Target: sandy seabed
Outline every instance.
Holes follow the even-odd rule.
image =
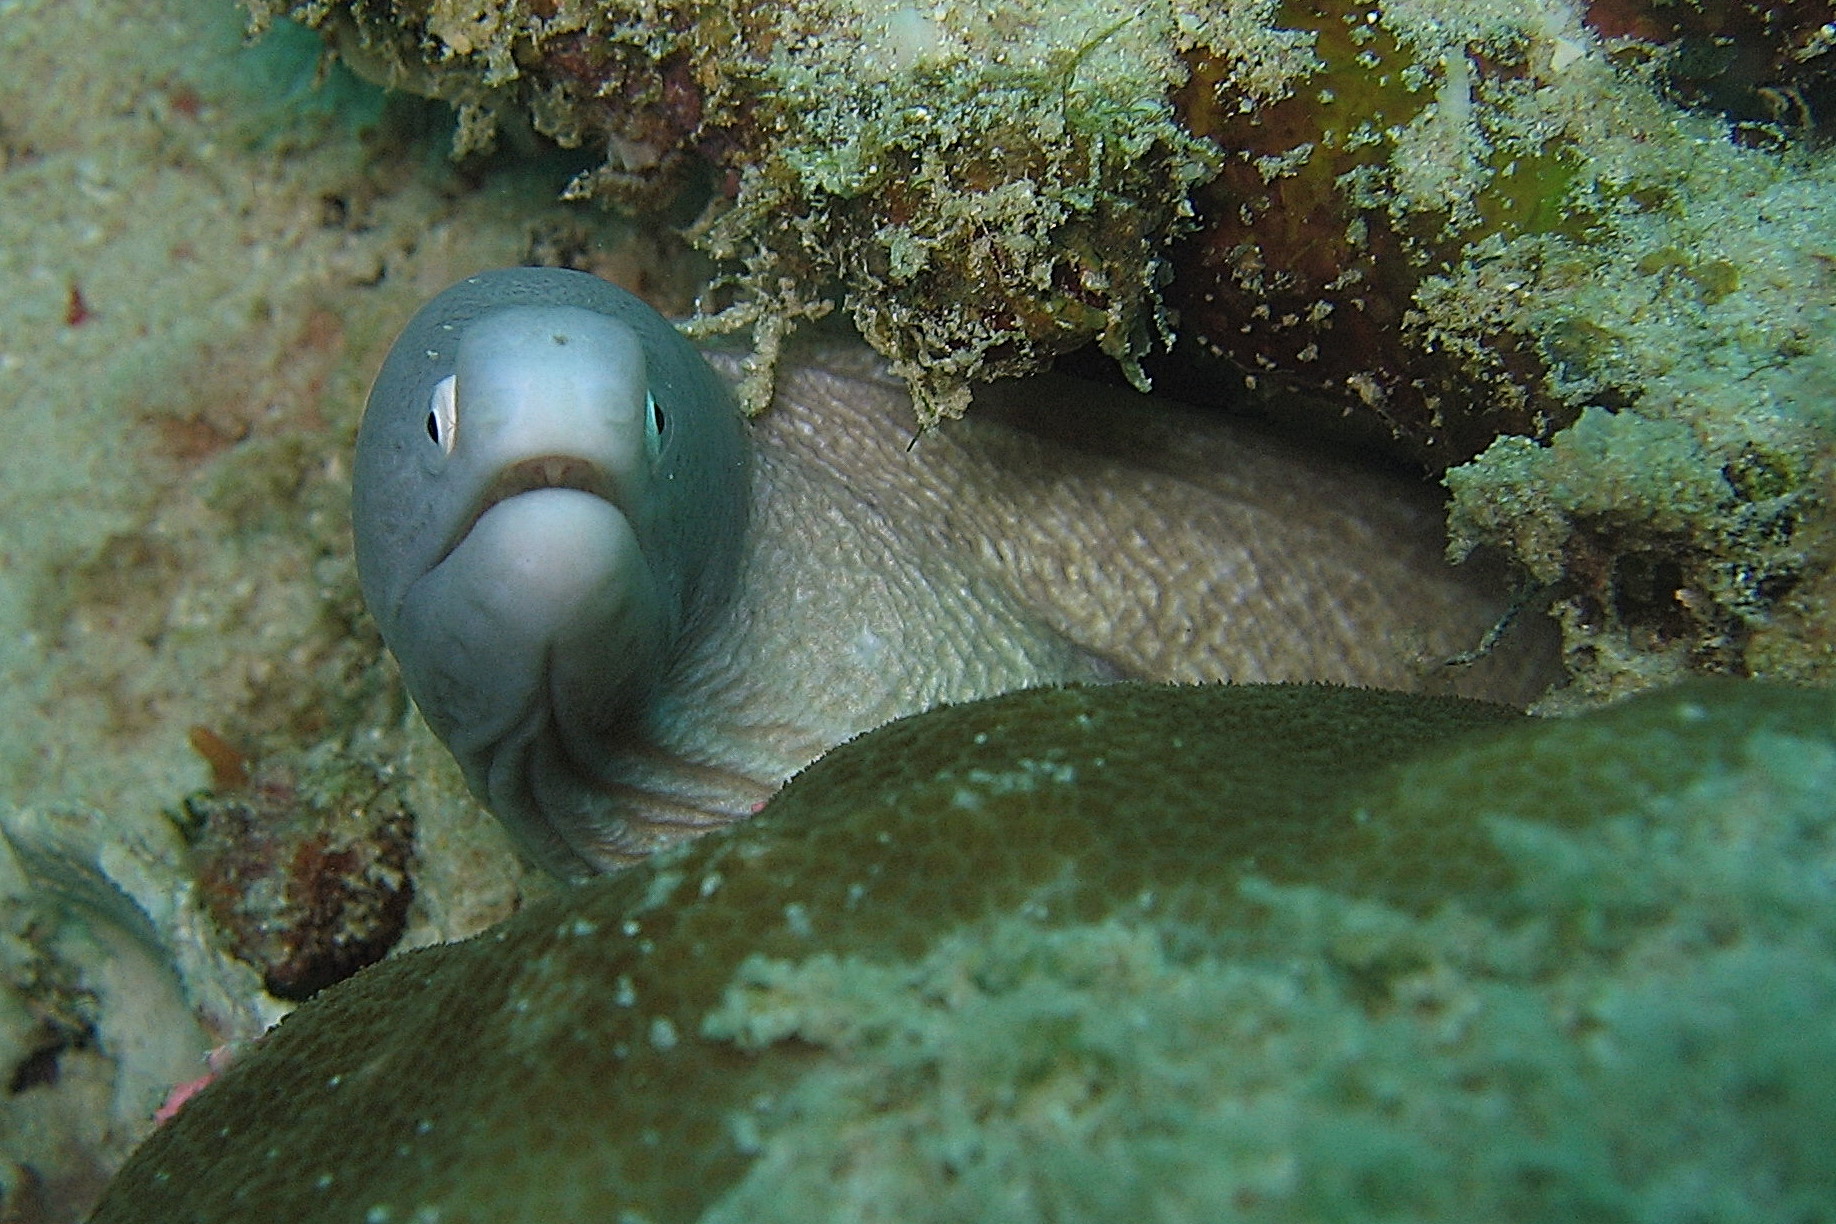
[[[317,36],[289,25],[249,44],[242,12],[226,0],[3,0],[0,12],[0,530],[0,819],[11,853],[0,847],[0,1065],[12,1078],[0,1105],[0,1218],[76,1219],[173,1085],[205,1072],[205,1050],[252,1038],[276,1013],[252,974],[211,947],[171,813],[211,775],[187,738],[199,726],[250,752],[298,750],[336,735],[355,752],[405,769],[432,796],[462,795],[456,773],[407,709],[358,599],[349,548],[347,458],[368,380],[397,329],[420,303],[456,278],[566,244],[634,277],[651,247],[599,215],[553,203],[568,167],[447,160],[450,114],[437,105],[392,98],[319,61]],[[509,912],[526,881],[495,828],[469,802],[433,803],[417,837],[424,858],[409,943],[465,935]]]

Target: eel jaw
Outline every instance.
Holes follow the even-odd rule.
[[[608,503],[623,514],[629,510],[621,501],[616,481],[602,466],[576,456],[552,454],[524,459],[501,468],[486,485],[455,533],[450,537],[435,563],[436,568],[468,537],[481,518],[494,507],[515,497],[538,490],[563,489],[585,493]]]

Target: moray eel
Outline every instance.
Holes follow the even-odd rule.
[[[617,743],[641,723],[670,656],[728,597],[745,531],[748,471],[742,422],[724,384],[667,321],[635,297],[585,274],[529,267],[473,277],[443,292],[416,315],[394,345],[373,385],[358,439],[353,476],[353,520],[360,585],[419,709],[459,762],[471,787],[516,833],[532,857],[563,874],[580,874],[587,866],[568,812],[586,808],[593,785],[617,780],[595,768],[604,743]]]
[[[1065,380],[1038,380],[985,393],[970,416],[912,438],[910,400],[864,351],[829,354],[784,373],[773,410],[747,426],[720,375],[656,312],[628,293],[580,272],[522,267],[475,276],[440,294],[413,318],[387,357],[368,399],[354,466],[353,522],[362,593],[421,713],[460,763],[469,784],[539,864],[572,878],[628,863],[677,838],[750,815],[791,775],[836,743],[915,710],[1040,684],[1127,679],[1332,682],[1447,691],[1525,701],[1553,677],[1549,654],[1534,645],[1456,672],[1439,662],[1474,647],[1506,603],[1493,576],[1445,565],[1438,504],[1405,482],[1308,455],[1229,422],[1121,391]]]

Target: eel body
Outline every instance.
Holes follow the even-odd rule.
[[[863,352],[834,353],[781,374],[777,403],[757,421],[742,423],[725,382],[673,328],[634,296],[582,273],[524,267],[470,278],[433,300],[412,320],[378,374],[358,440],[352,513],[364,596],[422,714],[459,761],[471,786],[539,863],[567,877],[623,865],[676,838],[743,818],[828,747],[921,708],[1042,684],[1125,679],[1324,682],[1452,692],[1522,703],[1552,678],[1549,654],[1532,643],[1459,669],[1444,663],[1480,642],[1507,603],[1495,574],[1445,564],[1438,500],[1404,480],[1306,454],[1240,424],[1115,389],[1051,378],[988,391],[968,416],[913,437],[910,400]]]

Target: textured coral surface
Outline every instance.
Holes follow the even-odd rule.
[[[806,772],[759,819],[536,906],[483,937],[389,961],[308,1003],[140,1151],[105,1199],[96,1221],[337,1220],[860,1220],[913,1220],[1660,1219],[1686,1197],[1709,1219],[1812,1218],[1834,1209],[1829,1027],[1816,1021],[1836,1000],[1825,880],[1836,844],[1825,792],[1836,774],[1836,709],[1828,695],[1722,681],[1649,695],[1595,716],[1536,724],[1494,707],[1355,690],[1113,687],[1024,693],[913,717],[852,742]]]

